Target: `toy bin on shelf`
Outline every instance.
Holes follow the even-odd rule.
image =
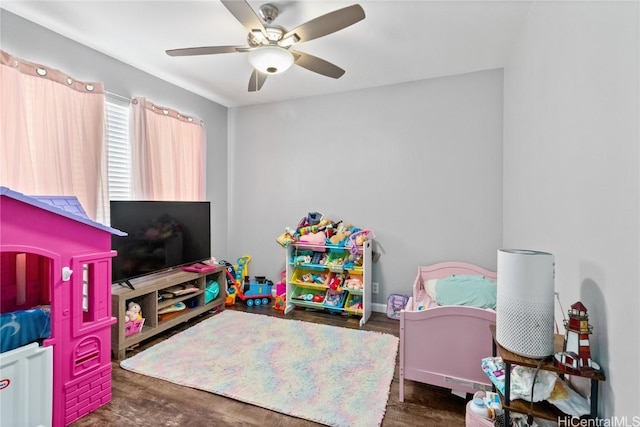
[[[342,309],[345,303],[346,295],[347,293],[342,291],[338,291],[331,289],[326,290],[325,298],[323,304],[329,312],[342,312]]]
[[[326,283],[326,287],[335,290],[342,290],[345,280],[345,274],[341,272],[330,272],[327,279]]]
[[[324,300],[325,294],[324,290],[308,288],[299,287],[295,287],[292,293],[291,298],[299,301],[308,303],[304,305],[313,306],[317,306],[321,308]]]
[[[331,270],[336,270],[340,271],[344,269],[344,264],[348,261],[349,257],[349,251],[346,249],[330,249],[327,259],[326,266]]]
[[[362,292],[354,291],[349,291],[345,301],[344,307],[344,311],[353,314],[362,315],[363,311],[363,297]]]
[[[324,290],[327,286],[328,275],[321,271],[310,269],[303,268],[305,269],[296,269],[296,270],[292,277],[291,282],[296,285],[302,286],[306,288],[313,289],[320,289]]]
[[[138,320],[129,321],[125,323],[125,336],[130,336],[141,331],[143,327],[145,319],[143,318],[142,318]]]
[[[346,273],[344,283],[342,287],[347,291],[357,293],[355,294],[361,293],[364,286],[363,275],[361,271],[357,272],[350,271]]]

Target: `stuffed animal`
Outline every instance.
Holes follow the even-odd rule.
[[[142,318],[141,308],[140,305],[132,301],[128,303],[128,308],[125,313],[125,322],[133,321],[137,320],[141,320]]]
[[[330,238],[330,243],[336,245],[342,242],[351,235],[351,230],[350,232],[351,225],[347,225],[341,222],[340,222],[337,227],[334,233]]]
[[[346,279],[345,283],[345,287],[349,289],[362,289],[363,285],[362,280],[356,277],[354,277]]]

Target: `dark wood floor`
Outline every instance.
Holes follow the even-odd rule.
[[[73,423],[71,427],[126,427],[141,426],[148,427],[171,426],[181,427],[236,426],[311,427],[319,424],[292,417],[224,397],[141,375],[122,369],[117,361],[113,361],[112,390],[112,401],[94,412]],[[400,426],[449,427],[464,426],[465,399],[452,395],[447,389],[407,381],[405,387],[405,402],[399,402],[398,366],[396,362],[396,369],[382,426]],[[342,316],[325,313],[294,310],[285,317],[288,318],[357,329],[359,318]],[[398,336],[399,322],[388,318],[383,313],[373,313],[363,329],[393,334]],[[205,314],[171,330],[154,339],[143,342],[139,347],[127,352],[127,358],[212,315]],[[283,313],[268,307],[256,307],[248,308],[238,303],[233,309],[283,317]]]

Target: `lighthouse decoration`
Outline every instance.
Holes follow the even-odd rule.
[[[560,368],[570,374],[578,374],[584,376],[600,371],[600,366],[591,359],[589,336],[592,332],[592,327],[588,322],[587,309],[580,301],[573,304],[568,312],[569,319],[564,321],[565,333],[565,338],[563,351],[555,354],[555,364]]]

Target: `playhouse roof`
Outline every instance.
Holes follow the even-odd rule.
[[[127,236],[126,232],[104,225],[89,218],[78,200],[75,196],[28,196],[0,185],[0,196],[5,196],[53,213],[59,215],[63,216],[82,223],[119,236]]]

